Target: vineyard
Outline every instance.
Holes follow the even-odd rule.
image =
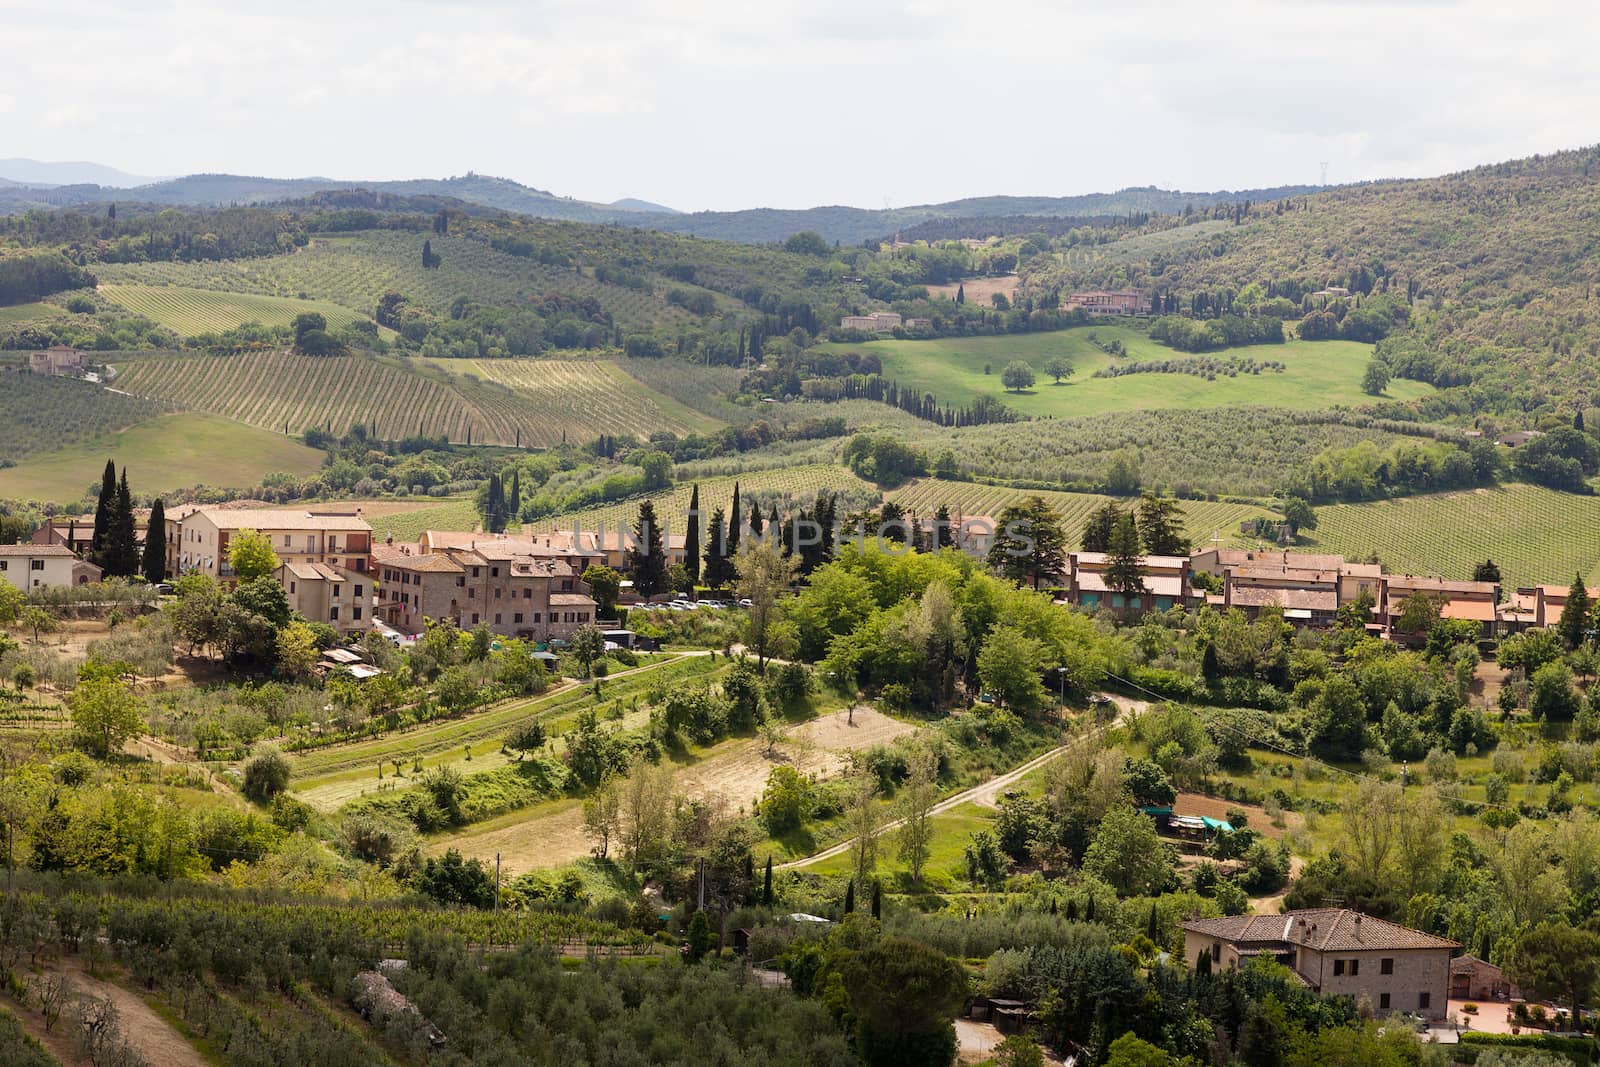
[[[702,479],[698,483],[703,521],[708,521],[713,508],[729,509],[735,481],[740,486],[742,508],[747,514],[750,501],[761,500],[764,512],[771,503],[778,503],[780,512],[784,510],[784,502],[808,506],[821,491],[841,494],[840,514],[869,503],[875,504],[882,494],[878,488],[844,468],[819,464],[784,468]],[[534,527],[557,530],[633,527],[642,498],[541,519]],[[682,532],[692,486],[685,480],[667,492],[650,495],[658,519],[675,531]]]
[[[687,430],[711,431],[721,424],[668,397],[652,391],[613,362],[597,360],[496,359],[474,360],[449,359],[429,361],[445,372],[497,383],[532,402],[562,409],[585,427],[615,426],[618,405],[621,400],[637,417],[629,431],[642,439],[659,428],[681,433]]]
[[[1389,571],[1469,579],[1475,565],[1491,557],[1500,568],[1505,590],[1540,583],[1567,584],[1579,572],[1592,584],[1600,578],[1600,497],[1575,495],[1519,483],[1494,488],[1413,497],[1381,502],[1329,506],[1318,510],[1319,527],[1308,535],[1313,548],[1355,557],[1376,553]]]
[[[591,439],[601,433],[646,435],[657,428],[683,432],[705,425],[704,419],[650,393],[611,364],[595,361],[531,361],[524,392],[466,375],[450,375],[420,359],[385,359],[367,356],[312,358],[283,352],[234,356],[192,356],[133,359],[119,366],[118,388],[137,395],[161,399],[181,398],[186,405],[275,431],[296,434],[315,426],[341,432],[357,422],[372,426],[381,439],[413,435],[448,436],[451,441],[503,445],[544,446]]]
[[[292,439],[211,414],[189,412],[150,419],[124,430],[30,456],[14,467],[0,469],[0,497],[68,503],[83,499],[97,487],[107,458],[128,467],[136,491],[155,493],[197,486],[243,488],[259,484],[265,475],[281,472],[304,476],[318,471],[325,455]]]
[[[174,405],[111,392],[94,384],[73,379],[42,376],[10,367],[0,370],[0,457],[16,460],[30,454],[100,437],[173,409]]]
[[[1060,517],[1071,545],[1076,546],[1078,534],[1090,513],[1114,498],[1092,494],[1023,490],[968,483],[921,479],[884,495],[920,516],[929,517],[942,504],[964,517],[981,516],[996,517],[1008,505],[1037,494],[1047,500]],[[1179,502],[1188,535],[1196,545],[1203,546],[1214,533],[1227,539],[1237,532],[1241,522],[1270,515],[1266,509],[1248,504],[1183,500]]]
[[[144,286],[177,286],[288,298],[306,294],[370,317],[381,294],[394,289],[436,313],[445,313],[454,299],[464,294],[483,304],[508,306],[552,292],[595,299],[622,324],[635,327],[688,324],[694,317],[654,293],[596,281],[589,275],[497,252],[481,241],[428,234],[433,252],[442,257],[439,268],[425,271],[420,264],[424,235],[389,231],[369,231],[356,234],[315,238],[307,247],[286,255],[266,258],[189,263],[171,262],[96,265],[102,280]]]
[[[102,286],[99,291],[106,299],[132,312],[153,320],[183,336],[191,337],[209,333],[220,333],[250,322],[270,327],[288,327],[298,315],[309,312],[322,313],[330,327],[338,328],[368,317],[341,306],[328,302],[180,287],[121,284]]]

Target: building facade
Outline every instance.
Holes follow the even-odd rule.
[[[56,376],[80,376],[86,371],[86,362],[85,353],[64,345],[55,345],[44,351],[31,352],[29,358],[29,368],[32,373]]]
[[[1447,1014],[1452,957],[1458,943],[1346,909],[1297,910],[1280,915],[1239,916],[1183,921],[1185,958],[1192,963],[1202,954],[1210,956],[1212,969],[1244,967],[1256,956],[1268,956],[1294,971],[1309,987],[1320,994],[1368,998],[1375,1012],[1409,1012],[1428,1019],[1441,1019]]]
[[[378,593],[375,611],[381,620],[404,634],[421,633],[427,620],[451,619],[462,630],[484,624],[499,635],[541,642],[564,639],[580,627],[598,622],[597,606],[570,560],[561,554],[541,555],[524,539],[488,539],[469,547],[427,551],[422,544],[385,544],[377,549]]]
[[[312,622],[324,623],[344,633],[359,633],[371,628],[374,580],[371,575],[346,572],[325,563],[296,561],[282,564],[275,574],[285,590],[290,609]]]
[[[69,586],[74,584],[74,564],[79,561],[71,550],[61,545],[24,543],[13,545],[0,545],[0,579],[22,591],[53,586]]]
[[[244,531],[254,531],[267,536],[281,563],[319,563],[364,576],[372,571],[372,541],[370,525],[358,515],[267,509],[235,509],[200,507],[174,522],[172,531],[177,537],[173,574],[199,572],[228,583],[235,577],[228,561],[230,541]]]
[[[1069,294],[1063,305],[1068,309],[1080,309],[1092,315],[1124,316],[1149,314],[1153,305],[1150,294],[1138,291],[1086,291]]]

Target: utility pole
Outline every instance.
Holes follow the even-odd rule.
[[[501,855],[497,853],[495,859],[495,889],[493,910],[498,911],[500,900],[501,870]]]

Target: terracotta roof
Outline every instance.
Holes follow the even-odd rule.
[[[62,557],[71,558],[75,557],[75,553],[62,545],[45,545],[29,543],[12,545],[0,545],[0,556],[25,557]]]
[[[461,574],[463,570],[462,565],[444,553],[435,553],[401,559],[399,558],[386,561],[389,566],[416,572]]]
[[[1180,598],[1184,595],[1183,581],[1181,577],[1176,575],[1145,574],[1140,577],[1144,587],[1148,594],[1155,596],[1165,596]],[[1105,580],[1104,572],[1079,572],[1076,579],[1077,586],[1081,591],[1105,593],[1111,591]]]
[[[220,529],[249,529],[270,531],[285,530],[370,532],[371,528],[365,519],[352,515],[316,515],[303,511],[278,511],[266,509],[229,509],[207,507],[198,509]]]
[[[1236,580],[1272,580],[1289,581],[1304,584],[1320,584],[1335,585],[1340,577],[1339,569],[1304,568],[1271,564],[1246,564],[1233,568],[1233,575]]]
[[[1181,924],[1182,928],[1238,944],[1279,944],[1305,946],[1320,951],[1355,951],[1458,948],[1458,943],[1347,909],[1328,908],[1293,911],[1279,915],[1240,916],[1190,920]]]
[[[592,606],[597,603],[588,595],[573,593],[555,593],[550,596],[549,601],[552,606]]]
[[[1188,557],[1174,556],[1149,555],[1140,557],[1140,565],[1147,568],[1178,569],[1186,567],[1189,561]],[[1078,565],[1091,566],[1109,566],[1110,557],[1108,553],[1079,551],[1070,554],[1072,560]]]
[[[1441,617],[1447,619],[1460,619],[1484,622],[1491,622],[1496,619],[1497,605],[1491,601],[1457,599],[1453,599],[1442,605],[1440,613]]]
[[[1496,589],[1496,583],[1451,580],[1438,578],[1407,575],[1391,575],[1386,579],[1392,598],[1398,590],[1449,593],[1474,594],[1493,597]]]
[[[1234,588],[1231,593],[1232,606],[1251,607],[1278,606],[1288,609],[1331,612],[1338,610],[1337,592],[1331,588],[1323,590],[1277,587],[1246,586]]]

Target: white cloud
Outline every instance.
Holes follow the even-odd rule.
[[[478,172],[502,174],[560,193],[600,200],[634,194],[685,208],[910,203],[992,193],[1064,194],[1155,182],[1199,189],[1314,181],[1324,159],[1334,180],[1425,174],[1592,141],[1600,72],[1586,55],[1600,12],[1557,0],[1529,0],[1512,7],[1481,0],[1334,0],[1288,5],[1262,0],[1218,0],[1202,9],[1154,0],[976,5],[948,0],[684,0],[675,4],[581,0],[281,0],[270,8],[231,0],[166,0],[133,7],[108,0],[11,0],[6,4],[7,68],[0,76],[8,153],[44,158],[90,158],[146,174],[208,170],[382,178]]]

